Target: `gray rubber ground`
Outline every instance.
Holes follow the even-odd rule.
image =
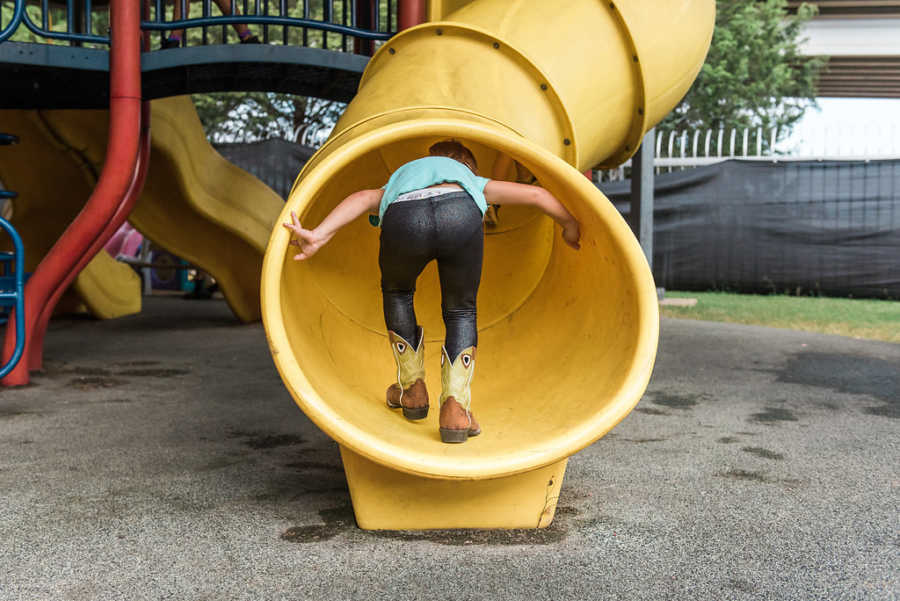
[[[543,531],[366,532],[356,529],[336,445],[318,431],[295,406],[276,375],[260,325],[238,326],[223,302],[150,298],[140,316],[111,321],[69,320],[54,322],[47,339],[46,370],[30,387],[0,391],[0,598],[5,600],[270,599],[896,599],[900,593],[900,511],[898,505],[900,345],[748,326],[664,319],[658,363],[645,399],[612,433],[570,460],[555,524]]]

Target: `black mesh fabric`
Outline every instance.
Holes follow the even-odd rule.
[[[655,176],[654,272],[657,285],[674,290],[729,290],[741,292],[809,294],[900,299],[900,160],[782,162],[729,160],[715,165]],[[217,145],[217,149],[228,159],[261,179],[285,198],[312,149],[276,138],[256,143]],[[624,217],[629,217],[630,180],[600,186]]]
[[[772,162],[732,160],[706,167],[657,175],[655,184],[653,272],[658,286],[676,290],[722,289],[743,292],[778,292],[900,299],[900,160],[837,162]],[[626,219],[629,212],[630,180],[600,185]]]

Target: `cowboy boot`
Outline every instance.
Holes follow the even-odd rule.
[[[442,393],[440,399],[440,409],[439,428],[442,441],[446,443],[461,443],[466,441],[468,437],[480,434],[481,430],[471,411],[471,397],[470,384],[474,372],[475,346],[463,350],[455,360],[451,362],[446,350],[442,348],[441,364],[442,386]]]
[[[424,364],[424,332],[420,326],[417,333],[418,344],[415,348],[401,336],[392,331],[388,332],[392,350],[397,366],[397,383],[391,385],[386,392],[386,400],[389,408],[402,408],[404,417],[411,420],[416,420],[426,418],[429,408],[427,391],[424,380],[425,375]]]

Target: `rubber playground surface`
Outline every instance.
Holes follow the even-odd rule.
[[[146,298],[142,315],[114,320],[63,319],[53,323],[47,337],[45,372],[25,388],[0,390],[0,599],[442,599],[896,599],[900,592],[898,514],[900,447],[900,345],[750,326],[664,319],[656,367],[644,400],[612,433],[570,459],[554,523],[545,530],[491,531],[369,532],[356,528],[337,446],[306,419],[286,392],[274,368],[261,325],[240,326],[223,301]]]

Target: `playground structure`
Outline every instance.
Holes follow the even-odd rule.
[[[46,114],[56,136],[80,151],[99,176],[91,199],[64,236],[47,253],[31,282],[27,332],[37,333],[10,384],[27,383],[27,372],[40,366],[42,333],[52,309],[67,285],[128,216],[143,234],[210,271],[220,282],[232,308],[242,319],[254,319],[255,284],[262,280],[262,314],[276,365],[295,400],[317,425],[339,442],[358,523],[362,528],[539,527],[551,523],[568,456],[599,438],[626,416],[641,397],[653,368],[658,332],[656,292],[646,261],[628,226],[582,172],[595,165],[617,166],[636,151],[644,134],[680,100],[700,68],[713,31],[713,0],[668,0],[663,3],[574,1],[560,8],[501,0],[429,2],[428,21],[386,41],[367,66],[359,91],[330,138],[304,169],[281,215],[263,185],[223,165],[200,138],[199,124],[184,100],[141,102],[137,8],[113,0],[109,128],[102,114]],[[362,221],[347,228],[314,260],[300,266],[289,261],[287,233],[275,228],[260,272],[261,243],[290,209],[315,223],[352,190],[380,186],[398,165],[424,154],[430,142],[447,137],[457,137],[472,147],[485,173],[502,153],[515,159],[570,208],[583,225],[583,248],[578,254],[559,244],[551,221],[529,211],[508,209],[486,240],[484,276],[479,298],[480,354],[474,396],[484,435],[458,448],[440,444],[435,423],[409,424],[384,408],[381,394],[392,371],[381,317],[377,271],[377,231]],[[419,315],[425,328],[429,387],[437,391],[437,356],[442,335],[437,278],[430,267],[419,282]],[[422,2],[401,2],[400,28],[423,21]],[[573,56],[589,56],[604,67],[603,77],[587,77]],[[101,140],[106,130],[110,144],[104,164]],[[57,235],[58,229],[34,234],[45,241]],[[145,9],[144,29],[164,29],[148,21]],[[58,203],[59,189],[42,198]]]
[[[152,137],[147,180],[141,197],[128,217],[133,225],[156,243],[215,275],[229,304],[240,320],[248,322],[259,320],[258,288],[262,255],[282,200],[263,183],[221,158],[208,143],[192,104],[187,96],[152,101],[151,106]],[[37,114],[32,111],[0,111],[0,128],[18,132],[23,143],[0,164],[0,178],[16,189],[32,191],[16,203],[15,223],[39,260],[75,215],[95,182],[103,163],[109,119],[105,111],[51,110]],[[95,317],[112,318],[140,311],[140,280],[133,270],[124,264],[115,262],[107,253],[98,253],[75,281],[76,290]],[[66,177],[45,178],[27,165],[55,163]],[[38,218],[51,213],[53,219]],[[28,267],[37,267],[35,259]]]

